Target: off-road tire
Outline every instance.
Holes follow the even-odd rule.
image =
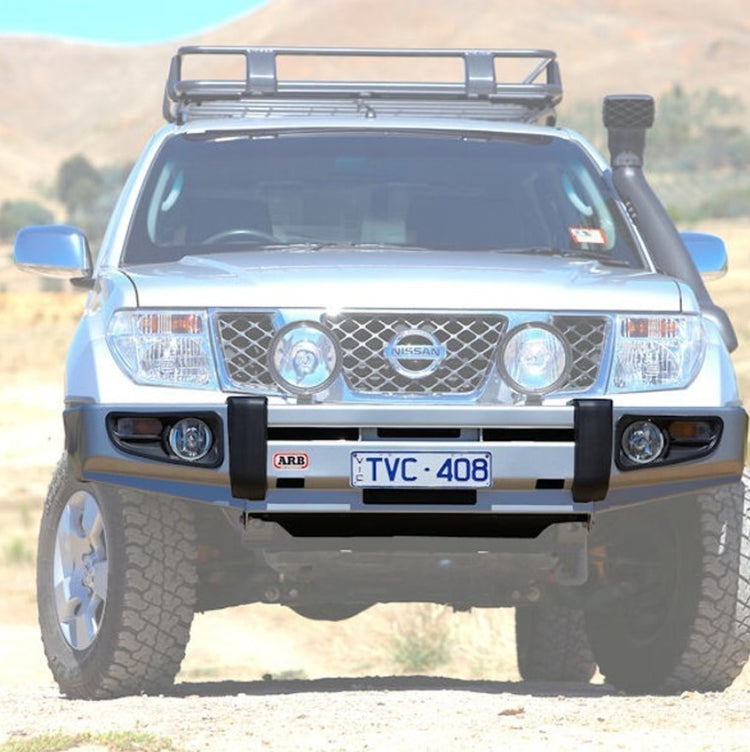
[[[631,570],[648,560],[657,565],[647,577],[652,584],[634,587],[626,578],[615,576],[610,585],[630,588],[607,608],[586,611],[586,627],[591,647],[606,681],[628,692],[677,692],[687,690],[724,690],[740,673],[750,654],[750,487],[747,473],[740,484],[724,486],[664,503],[658,502],[603,517],[600,531],[606,551],[602,572],[609,579],[609,555],[623,554],[632,561]],[[659,567],[665,571],[661,586],[656,585]],[[638,622],[647,628],[639,633]],[[660,586],[664,596],[658,599]],[[671,580],[670,588],[663,588]]]
[[[516,608],[515,618],[517,662],[520,675],[525,681],[588,682],[595,674],[596,664],[585,632],[583,611],[554,604],[540,603]]]
[[[80,483],[73,477],[67,457],[63,456],[52,479],[42,515],[37,562],[37,584],[39,619],[47,662],[62,693],[70,698],[101,699],[138,693],[158,693],[171,686],[180,667],[188,640],[196,600],[195,533],[190,506],[165,496],[142,493],[97,483]],[[107,595],[98,630],[90,644],[83,649],[74,649],[63,633],[55,599],[53,574],[58,525],[68,502],[82,492],[92,495],[98,505],[106,534],[107,564]]]

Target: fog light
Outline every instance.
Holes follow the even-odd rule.
[[[213,436],[209,427],[204,421],[194,418],[186,418],[177,422],[169,431],[169,445],[174,454],[180,459],[191,462],[197,461],[205,457],[211,449],[213,444]]]
[[[549,393],[562,386],[567,379],[571,359],[569,346],[557,330],[543,322],[535,322],[521,325],[509,333],[501,349],[498,364],[504,380],[516,391],[523,394],[538,395]]]
[[[317,322],[300,321],[287,325],[276,334],[269,347],[269,369],[276,383],[287,391],[296,394],[310,394],[322,391],[330,386],[337,378],[340,367],[339,347],[329,332]]]
[[[626,457],[632,462],[640,465],[647,464],[659,458],[665,447],[665,436],[653,422],[646,420],[632,422],[625,430],[622,436],[621,447]]]

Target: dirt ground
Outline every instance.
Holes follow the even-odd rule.
[[[36,622],[34,566],[36,528],[46,486],[62,446],[61,406],[65,347],[84,302],[81,295],[15,291],[30,286],[3,269],[0,297],[0,461],[4,482],[0,488],[0,698],[0,751],[44,749],[232,750],[237,749],[377,750],[552,749],[624,749],[745,750],[750,736],[750,668],[723,694],[686,693],[675,697],[625,697],[603,684],[546,685],[520,682],[515,660],[512,609],[476,610],[467,614],[425,605],[378,606],[339,624],[307,621],[281,606],[240,607],[196,616],[187,655],[173,692],[163,697],[136,697],[104,702],[72,702],[60,698],[44,660]],[[750,386],[750,307],[746,293],[750,279],[750,227],[723,227],[735,269],[710,290],[730,310],[744,345],[734,357],[744,394]],[[442,663],[419,672],[399,661],[397,646],[409,640],[446,644]],[[108,739],[106,732],[125,734],[130,746]]]

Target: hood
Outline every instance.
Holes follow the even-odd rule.
[[[137,291],[140,307],[236,308],[324,308],[330,311],[349,309],[413,309],[601,311],[681,311],[681,287],[671,278],[646,271],[609,266],[585,259],[503,253],[408,250],[315,249],[293,250],[288,249],[185,257],[178,262],[131,267],[126,270]]]

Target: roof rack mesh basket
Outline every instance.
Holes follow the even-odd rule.
[[[541,49],[474,49],[462,50],[272,47],[213,46],[186,46],[180,48],[172,59],[165,91],[163,114],[169,122],[181,123],[202,118],[300,116],[418,117],[455,118],[554,123],[554,107],[562,100],[562,86],[555,52]],[[421,81],[346,81],[281,79],[278,74],[278,58],[282,57],[342,59],[340,67],[351,65],[353,57],[365,60],[377,71],[378,59],[399,58],[408,63],[421,59],[454,59],[463,64],[463,80],[443,82]],[[231,79],[188,79],[183,77],[183,61],[190,56],[214,57],[215,66],[217,56],[243,57],[244,76]],[[514,70],[527,61],[529,67],[511,83],[499,82],[497,72],[514,60]]]

